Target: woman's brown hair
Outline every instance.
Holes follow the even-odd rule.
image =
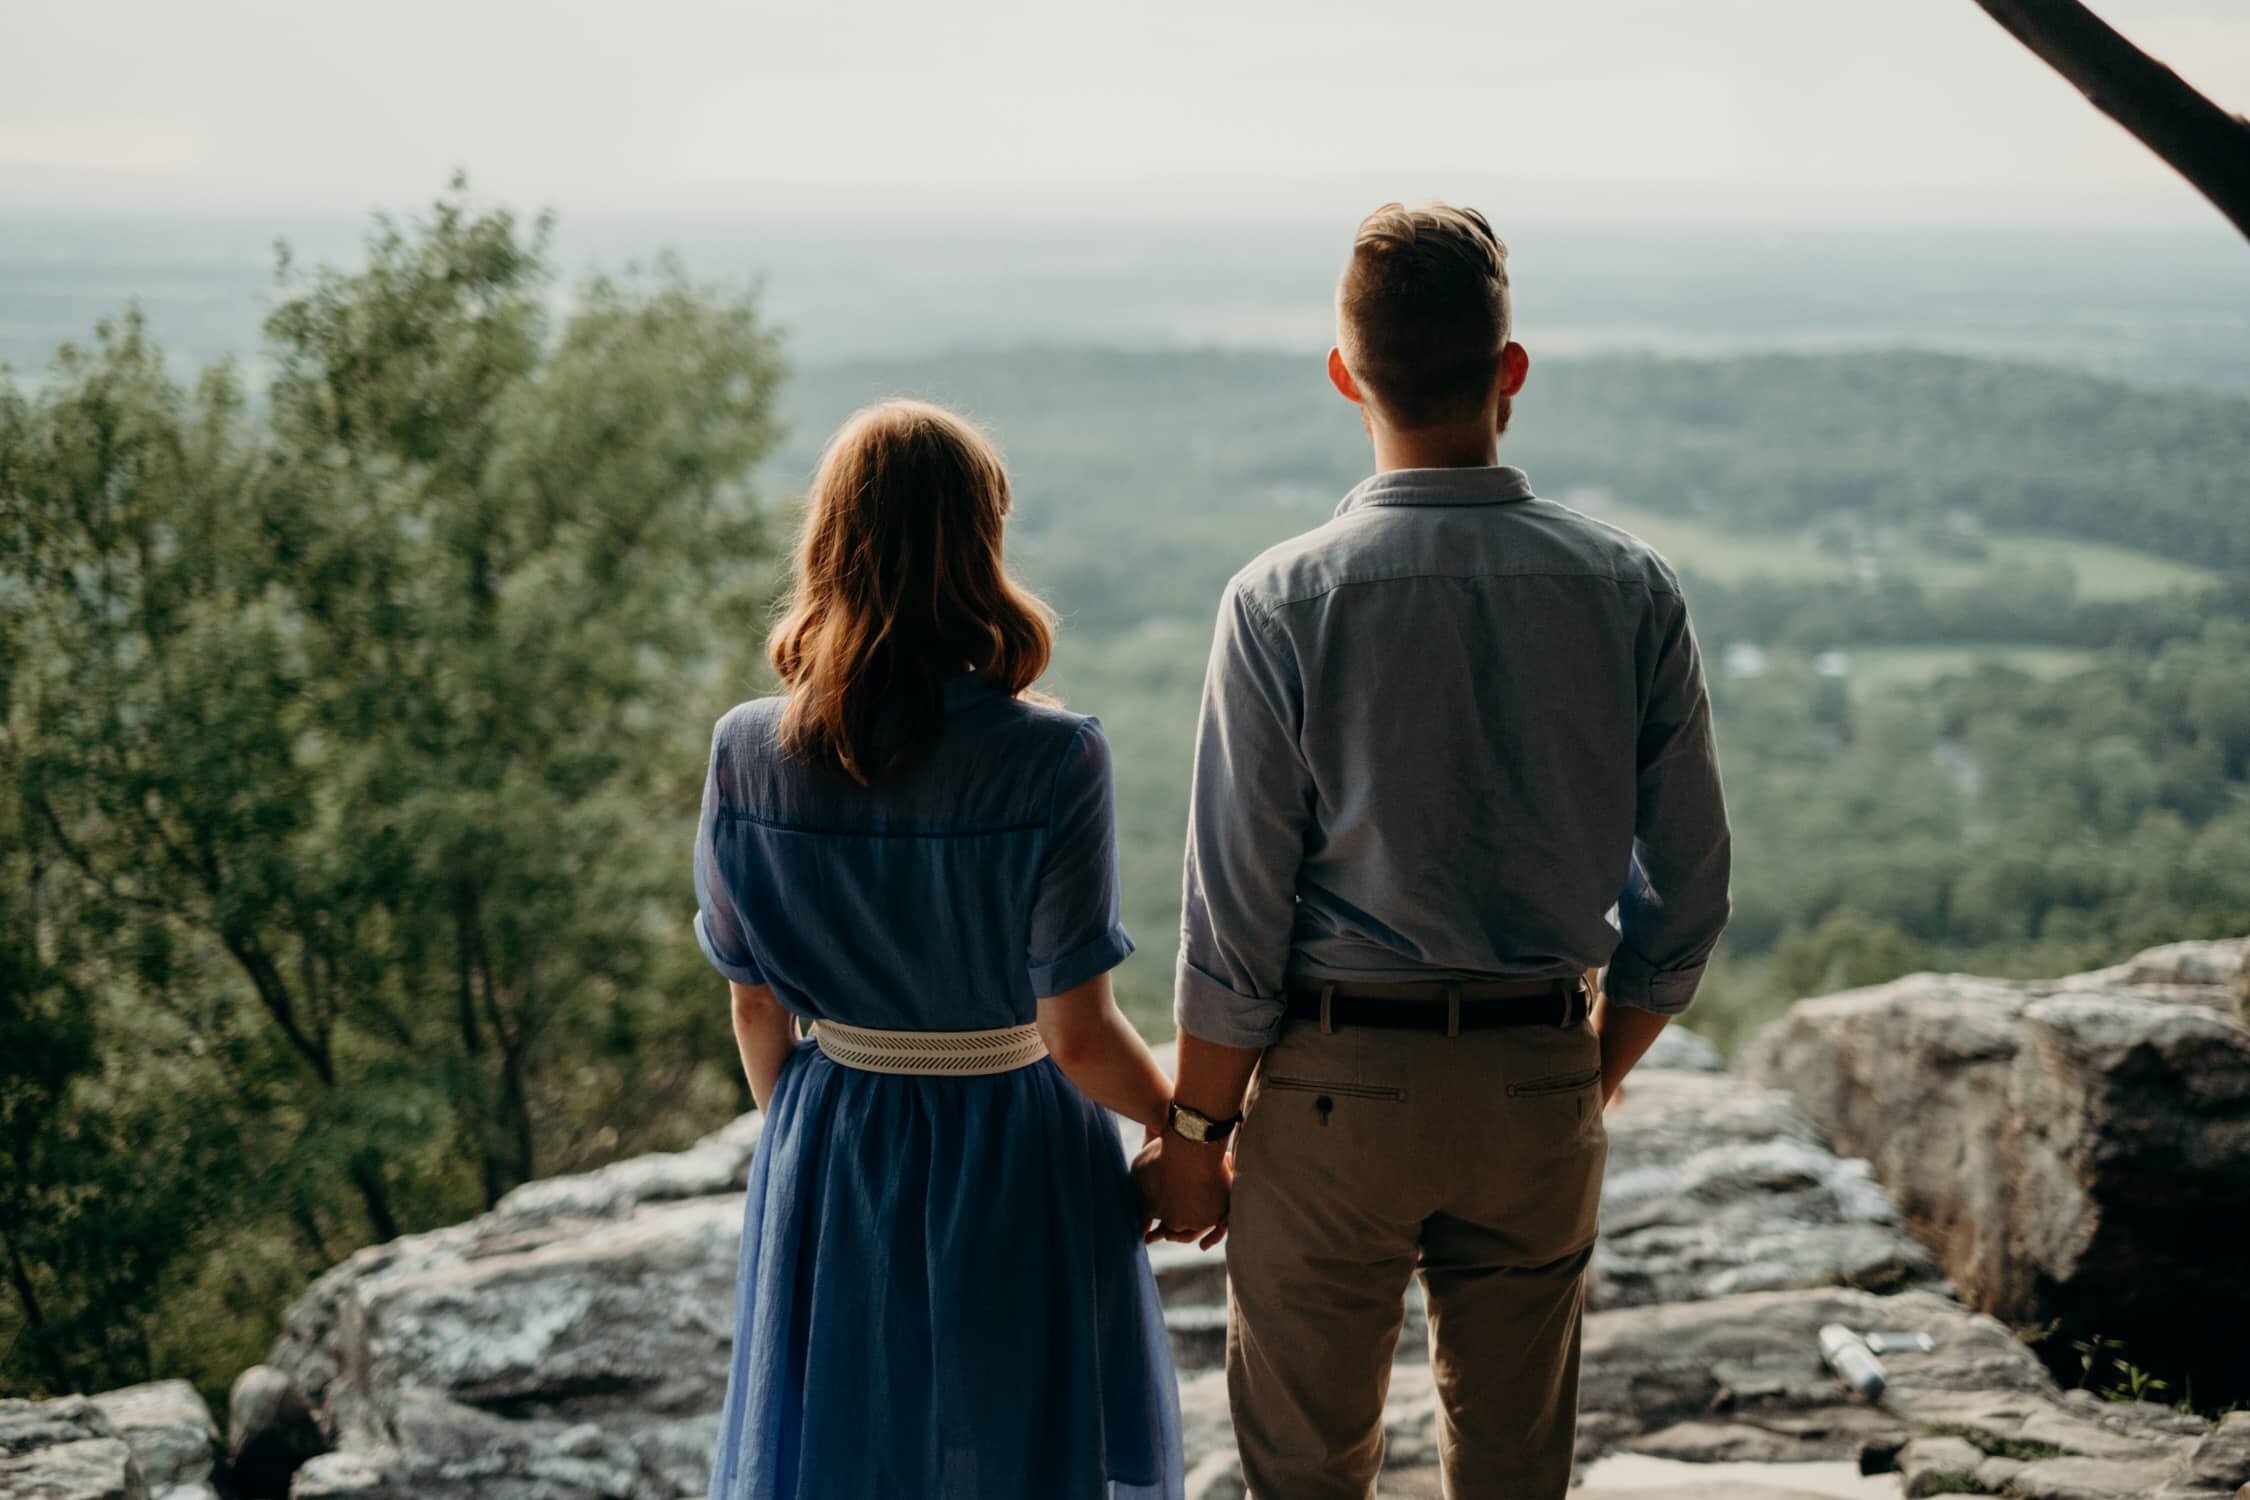
[[[1003,558],[1003,526],[1012,501],[1005,469],[990,442],[969,421],[929,403],[898,400],[871,405],[852,416],[830,440],[812,483],[787,611],[769,638],[769,657],[788,693],[780,734],[783,750],[867,785],[903,770],[934,738],[944,714],[947,683],[973,669],[988,686],[1011,697],[1029,688],[1049,662],[1054,621],[1046,605],[1010,578]]]

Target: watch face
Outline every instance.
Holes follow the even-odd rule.
[[[1223,1142],[1231,1132],[1236,1121],[1214,1121],[1192,1108],[1176,1104],[1171,1105],[1169,1118],[1172,1130],[1184,1139],[1201,1144]]]

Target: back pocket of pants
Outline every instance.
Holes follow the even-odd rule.
[[[1381,1086],[1290,1077],[1269,1076],[1262,1079],[1261,1084],[1264,1090],[1299,1092],[1336,1097],[1401,1103],[1405,1097],[1403,1089]]]
[[[1509,1085],[1506,1093],[1511,1097],[1524,1097],[1545,1095],[1566,1094],[1591,1087],[1601,1078],[1599,1065],[1592,1068],[1540,1077]]]

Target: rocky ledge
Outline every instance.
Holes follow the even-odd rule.
[[[208,1407],[186,1381],[168,1380],[108,1392],[94,1397],[73,1396],[45,1402],[0,1400],[0,1496],[12,1500],[219,1500],[212,1481],[219,1439]]]
[[[2241,1275],[2243,1226],[2250,1221],[2250,940],[2172,944],[2103,970],[2057,980],[2018,982],[1926,974],[1801,1003],[1750,1043],[1740,1063],[1747,1078],[1792,1090],[1809,1119],[1838,1150],[1866,1159],[1971,1305],[2019,1326],[2053,1325],[2044,1353],[2057,1365],[2073,1360],[2071,1343],[2100,1337],[2121,1343],[2119,1358],[2169,1377],[2174,1396],[2191,1381],[2204,1405],[2250,1401],[2250,1280]]]
[[[1954,1141],[1963,1195],[1981,1170],[2031,1159],[1996,1147],[2005,1121],[1990,1096],[2019,1101],[2014,1132],[2042,1092],[1965,1074],[2027,1050],[2015,1034],[2048,999],[2108,991],[2122,1004],[2167,1007],[2199,1036],[2239,1022],[2202,998],[2242,948],[2160,950],[2100,976],[1988,991],[2017,999],[1961,1008],[1988,1044],[1917,1053],[1905,1038],[1948,1031],[1944,998],[1990,982],[1930,978],[1802,1005],[1750,1050],[1756,1082],[1724,1073],[1714,1052],[1687,1031],[1668,1032],[1610,1118],[1611,1156],[1586,1340],[1580,1458],[1589,1465],[1619,1453],[1706,1463],[1843,1461],[1867,1473],[1896,1474],[1900,1494],[2003,1493],[2039,1500],[2250,1500],[2250,1414],[2216,1426],[2171,1409],[2066,1392],[2007,1324],[1952,1295],[1973,1267],[1951,1240],[1980,1210],[1937,1211],[1938,1186],[1900,1188],[1899,1153],[1851,1094],[1883,1071],[1930,1074],[1920,1095],[1888,1094],[1891,1128],[1925,1142]],[[701,1496],[723,1387],[744,1175],[761,1123],[750,1115],[687,1150],[525,1186],[477,1220],[363,1250],[319,1279],[292,1308],[269,1362],[242,1375],[231,1400],[225,1469],[237,1494],[319,1500],[663,1500]],[[0,1406],[0,1494],[56,1500],[139,1495],[201,1500],[209,1470],[210,1422],[201,1417],[203,1468],[159,1457],[159,1424],[117,1415],[125,1394]],[[1168,1245],[1155,1258],[1180,1365],[1194,1497],[1227,1500],[1243,1493],[1224,1408],[1224,1257]],[[2158,1058],[2194,1083],[2171,1126],[2180,1160],[2208,1162],[2231,1137],[2187,1143],[2193,1130],[2231,1128],[2225,1069],[2094,1027],[2115,1044],[2068,1051],[2081,1099],[2116,1098]],[[1436,1496],[1435,1411],[1418,1310],[1412,1308],[1389,1401],[1386,1496]],[[1930,1352],[1892,1355],[1882,1400],[1860,1401],[1820,1363],[1815,1330],[1827,1323],[1927,1333]],[[1855,1020],[1853,1051],[1816,1045],[1832,1014],[1888,1013],[1914,1023],[1890,1042],[1879,1025]],[[2049,1133],[2113,1128],[2130,1152],[2144,1139],[2116,1109],[2052,1120]],[[1750,1495],[1750,1489],[1693,1485],[1669,1493]],[[2207,1267],[2232,1269],[2233,1254],[2214,1241]],[[2108,1209],[2089,1195],[2095,1240]]]

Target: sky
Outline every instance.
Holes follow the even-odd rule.
[[[428,200],[461,165],[484,193],[592,216],[757,214],[804,203],[832,213],[1275,214],[1390,196],[1473,198],[1503,189],[1553,212],[1603,219],[2197,225],[2217,218],[2183,183],[1989,20],[1971,0],[1375,0],[1158,0],[1096,6],[1061,0],[879,0],[781,5],[725,0],[195,0],[0,0],[0,213],[341,213]],[[2103,16],[2232,110],[2250,110],[2250,4],[2243,0],[2098,0]]]

